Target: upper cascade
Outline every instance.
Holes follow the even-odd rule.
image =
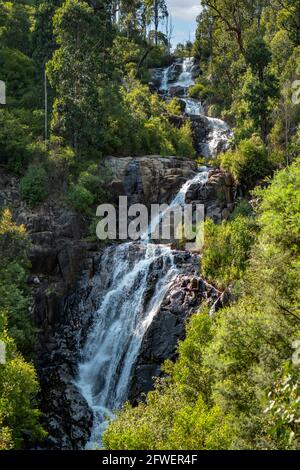
[[[205,116],[204,108],[201,101],[189,97],[188,89],[194,85],[197,74],[198,68],[195,62],[194,58],[186,58],[182,60],[177,60],[167,68],[163,69],[159,89],[160,93],[168,97],[178,96],[185,105],[185,114],[191,118],[203,117],[203,122],[207,128],[207,134],[206,139],[198,143],[197,147],[202,155],[206,158],[212,158],[221,152],[227,150],[229,141],[232,136],[232,132],[227,124],[220,119]]]

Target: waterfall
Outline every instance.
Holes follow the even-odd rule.
[[[93,321],[82,352],[82,360],[78,367],[78,376],[76,382],[78,388],[87,401],[94,415],[94,423],[90,440],[85,449],[93,449],[101,445],[101,437],[107,424],[107,418],[113,416],[113,412],[122,406],[128,395],[132,370],[137,359],[143,338],[147,330],[158,311],[171,283],[180,272],[180,268],[176,266],[172,249],[166,245],[155,245],[145,238],[139,242],[132,242],[108,247],[102,257],[97,275],[102,285],[98,308],[94,314]],[[184,185],[173,200],[171,206],[184,204],[186,195],[191,185],[195,183],[204,184],[207,180],[208,171],[205,167],[200,169],[198,174]]]
[[[184,95],[181,99],[185,102],[186,106],[185,111],[186,115],[191,117],[204,116],[204,110],[202,104],[199,100],[193,99],[188,97],[188,89],[195,84],[195,80],[193,77],[194,58],[185,58],[182,63],[182,71],[177,80],[174,83],[170,78],[173,65],[165,69],[164,68],[162,83],[160,89],[168,94],[170,89],[174,87],[180,87],[184,89]],[[209,158],[215,157],[220,151],[227,150],[229,140],[233,135],[228,125],[224,121],[215,118],[205,117],[207,123],[208,131],[207,142],[201,142],[199,146],[204,157]]]

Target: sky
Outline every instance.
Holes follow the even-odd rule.
[[[200,4],[200,0],[166,0],[168,7],[170,15],[172,16],[174,29],[173,37],[172,42],[174,48],[178,42],[186,42],[189,38],[194,39],[196,26],[196,18],[200,12],[201,8]]]

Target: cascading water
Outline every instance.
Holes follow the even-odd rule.
[[[99,305],[93,316],[93,321],[82,352],[76,384],[94,414],[94,421],[90,439],[85,449],[93,449],[100,446],[103,432],[107,424],[107,417],[113,417],[113,412],[122,406],[128,395],[132,371],[137,359],[144,336],[159,309],[171,283],[181,272],[175,261],[174,254],[170,246],[151,244],[151,237],[147,231],[140,241],[111,246],[106,249],[97,272],[97,277],[101,285]],[[203,116],[204,111],[201,103],[188,97],[188,88],[195,83],[192,71],[194,64],[194,59],[185,59],[181,65],[177,62],[164,70],[162,76],[161,91],[168,94],[171,87],[182,87],[184,91],[183,99],[186,104],[186,114],[193,116]],[[207,143],[203,143],[202,150],[203,155],[210,157],[216,154],[221,143],[227,142],[230,131],[227,125],[221,120],[206,118],[209,124],[209,135]],[[187,192],[193,183],[205,184],[209,173],[204,166],[193,179],[185,183],[171,203],[171,207],[184,205]],[[183,67],[176,81],[172,80],[175,65]],[[161,221],[162,215],[151,222],[151,233]],[[156,287],[149,289],[149,284]]]
[[[180,87],[183,89],[183,96],[180,98],[185,102],[186,106],[185,111],[186,115],[193,117],[202,116],[204,117],[204,109],[200,101],[188,97],[188,89],[195,84],[195,80],[193,76],[194,58],[188,58],[183,60],[182,65],[182,72],[175,83],[172,79],[172,65],[163,71],[163,77],[160,90],[168,95],[171,88]],[[208,133],[207,141],[200,144],[201,152],[204,157],[209,158],[216,156],[219,152],[227,149],[229,140],[232,136],[232,132],[226,123],[220,119],[205,117],[207,121]]]
[[[82,352],[82,361],[79,365],[78,376],[76,384],[92,410],[94,415],[94,423],[87,449],[93,449],[101,445],[101,437],[107,422],[107,417],[112,417],[113,411],[121,407],[127,397],[133,367],[136,361],[144,335],[158,311],[171,283],[180,272],[180,268],[176,266],[172,249],[166,245],[155,245],[149,242],[149,238],[145,238],[137,243],[125,243],[121,245],[108,247],[103,255],[98,272],[99,279],[109,279],[108,283],[104,285],[99,307],[95,313],[92,325]],[[204,184],[207,180],[208,173],[206,168],[201,168],[196,176],[184,185],[173,200],[171,206],[184,205],[186,194],[193,183]],[[149,292],[149,282],[154,277],[155,290]]]

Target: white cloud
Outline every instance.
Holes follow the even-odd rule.
[[[168,7],[171,14],[173,18],[181,20],[187,20],[194,21],[199,14],[201,10],[200,0],[167,0]]]

